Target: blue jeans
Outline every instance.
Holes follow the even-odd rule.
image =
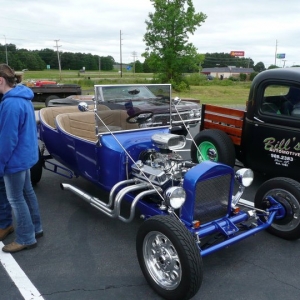
[[[10,226],[12,225],[12,218],[11,207],[8,201],[5,189],[5,186],[3,177],[0,177],[0,229],[5,229]]]
[[[28,245],[36,243],[35,233],[42,232],[42,227],[40,217],[39,209],[37,199],[31,183],[30,173],[30,169],[27,170],[23,171],[12,174],[8,174],[4,175],[4,179],[6,190],[7,197],[10,204],[14,213],[17,225],[16,232],[16,243],[23,245]]]

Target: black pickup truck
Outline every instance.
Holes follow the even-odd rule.
[[[300,68],[294,67],[268,70],[260,73],[253,80],[245,110],[240,110],[217,106],[203,104],[200,131],[195,138],[195,143],[191,148],[191,155],[194,161],[213,160],[233,165],[238,161],[254,170],[272,176],[284,176],[300,180],[300,108],[297,104],[300,100]]]

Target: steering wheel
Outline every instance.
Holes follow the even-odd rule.
[[[153,114],[153,112],[151,111],[141,111],[129,116],[126,120],[126,122],[130,124],[134,124],[136,123],[141,124],[143,123],[150,118],[152,118]]]

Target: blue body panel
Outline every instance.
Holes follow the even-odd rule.
[[[42,123],[40,129],[40,138],[45,144],[52,157],[74,172],[75,176],[80,176],[109,191],[113,185],[118,182],[126,179],[126,154],[114,137],[109,134],[105,134],[100,137],[100,142],[95,143],[64,132],[60,128],[54,129]],[[159,128],[143,129],[139,130],[118,132],[114,133],[120,143],[134,160],[137,160],[142,151],[153,147],[151,140],[152,135],[158,133],[169,133],[169,127]],[[129,171],[133,161],[128,160]]]

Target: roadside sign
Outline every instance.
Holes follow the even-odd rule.
[[[231,51],[230,54],[232,56],[244,56],[245,54],[245,52],[243,51]]]
[[[278,54],[277,53],[276,58],[283,59],[285,58],[285,54],[283,53],[279,53],[281,54]]]

